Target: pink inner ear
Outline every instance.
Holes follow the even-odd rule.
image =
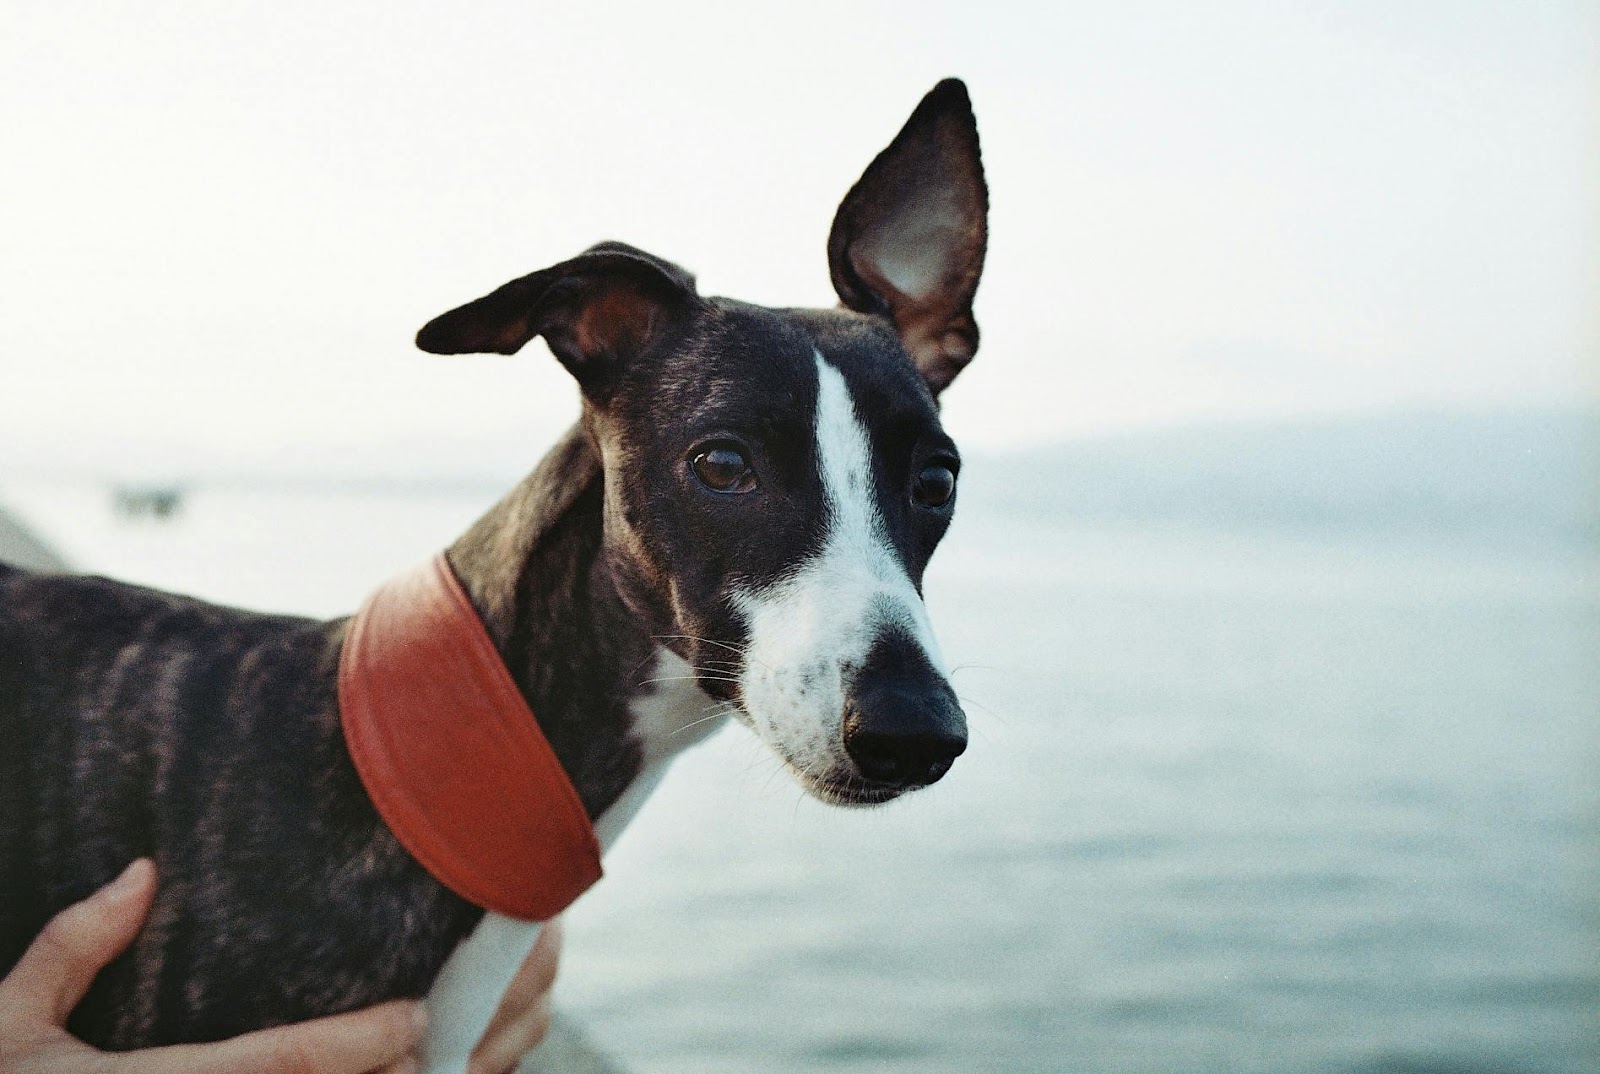
[[[898,222],[897,226],[876,229],[859,237],[850,256],[860,274],[876,278],[902,296],[916,303],[929,302],[950,286],[959,272],[956,262],[969,249],[970,239],[965,233],[966,219],[952,192],[922,202],[916,213]]]

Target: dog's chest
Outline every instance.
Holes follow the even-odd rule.
[[[654,661],[640,679],[641,692],[630,703],[633,736],[640,747],[646,769],[669,759],[684,749],[701,741],[720,728],[735,707],[732,703],[716,701],[699,687],[695,670],[683,658],[664,648],[658,648]],[[606,815],[616,811],[614,806]]]
[[[426,997],[430,1027],[424,1053],[423,1074],[461,1074],[512,980],[535,943],[542,925],[490,912],[452,954]],[[630,704],[633,736],[639,745],[644,766],[618,800],[595,821],[595,831],[603,853],[612,847],[660,781],[675,754],[709,736],[726,721],[729,706],[710,697],[696,685],[693,669],[681,658],[661,648],[639,684],[640,692]]]

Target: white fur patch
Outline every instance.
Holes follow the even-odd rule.
[[[732,707],[731,703],[719,702],[699,688],[694,669],[676,653],[660,646],[653,664],[642,682],[651,689],[632,702],[633,736],[640,745],[646,767],[668,760],[684,749],[701,741],[723,726]]]
[[[462,1074],[510,983],[535,943],[542,925],[490,912],[454,951],[424,1000],[430,1020],[422,1065],[423,1074]],[[644,685],[650,687],[632,703],[633,733],[642,751],[643,769],[617,801],[594,824],[602,854],[610,849],[659,783],[675,754],[709,736],[726,722],[726,708],[699,689],[689,664],[663,647],[657,653]]]
[[[472,1050],[477,1046],[509,985],[538,938],[541,923],[520,921],[490,911],[452,954],[424,1000],[429,1020],[421,1058],[422,1074],[465,1074]]]
[[[870,441],[841,372],[819,353],[815,356],[819,382],[815,430],[817,460],[831,520],[822,551],[766,591],[738,593],[736,603],[748,624],[749,644],[740,681],[745,710],[754,728],[803,779],[838,780],[854,770],[841,745],[847,673],[864,661],[872,644],[887,626],[898,626],[918,642],[941,675],[945,670],[922,600],[886,534],[876,501]]]

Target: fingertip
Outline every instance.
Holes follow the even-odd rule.
[[[155,865],[152,859],[144,856],[131,861],[112,882],[101,889],[95,896],[110,904],[116,904],[128,901],[153,886],[155,875]]]
[[[426,1033],[428,1025],[428,1014],[423,1002],[412,1002],[408,1014],[410,1028],[414,1039],[420,1041]]]
[[[371,1009],[368,1016],[383,1018],[382,1022],[373,1024],[383,1027],[381,1031],[387,1038],[403,1042],[407,1050],[423,1041],[427,1026],[427,1011],[420,1000],[392,1000]],[[361,1016],[360,1012],[356,1012],[356,1016]]]
[[[117,937],[118,949],[130,942],[143,924],[156,892],[156,872],[154,863],[150,858],[141,857],[133,861],[111,882],[97,891],[83,904],[84,912],[96,918]]]
[[[428,1022],[426,1009],[420,1000],[394,1000],[373,1009],[373,1014],[383,1011],[388,1028],[384,1031],[387,1037],[404,1043],[404,1051],[420,1044],[425,1036]]]
[[[116,878],[86,898],[61,910],[47,922],[5,979],[14,997],[20,993],[22,1002],[53,1025],[64,1025],[69,1013],[79,1004],[98,972],[128,947],[142,926],[154,892],[154,864],[143,857],[129,864]]]
[[[419,1001],[395,1000],[358,1010],[248,1033],[213,1045],[186,1045],[179,1048],[208,1050],[215,1066],[205,1068],[207,1074],[248,1070],[266,1074],[305,1074],[310,1071],[338,1074],[384,1074],[407,1069],[400,1064],[419,1047]]]

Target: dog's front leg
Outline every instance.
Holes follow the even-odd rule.
[[[423,1050],[422,1074],[465,1074],[471,1053],[482,1038],[512,980],[531,950],[541,930],[541,923],[523,921],[488,912],[476,928],[453,952],[425,999],[429,1022]]]
[[[455,949],[424,1000],[430,1020],[423,1050],[423,1074],[465,1074],[467,1063],[514,978],[540,934],[542,924],[512,918],[487,911],[476,929]],[[670,757],[647,765],[611,807],[594,824],[601,850],[609,850],[665,775],[670,763]],[[692,711],[700,713],[705,707],[696,697]]]

